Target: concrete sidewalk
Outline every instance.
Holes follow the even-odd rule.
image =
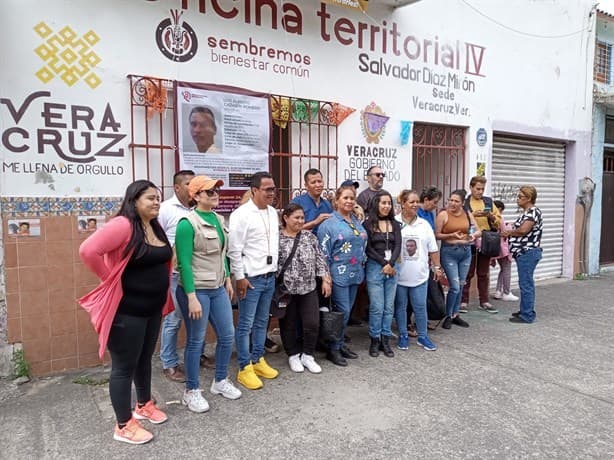
[[[154,395],[169,415],[169,422],[158,426],[146,425],[157,437],[145,446],[131,446],[111,440],[114,421],[106,387],[71,383],[80,374],[104,379],[109,371],[102,368],[37,380],[18,387],[7,381],[0,381],[0,458],[12,459],[57,458],[146,458],[167,459],[202,458],[422,458],[426,459],[481,458],[614,458],[614,336],[612,328],[614,313],[614,272],[597,279],[551,283],[537,287],[538,321],[531,326],[508,323],[509,314],[517,309],[517,303],[495,302],[501,313],[494,315],[474,309],[464,316],[471,328],[436,329],[430,336],[440,349],[428,353],[412,343],[408,351],[395,350],[395,358],[370,358],[367,353],[368,333],[366,327],[350,328],[351,347],[361,355],[346,368],[339,368],[321,358],[322,375],[292,374],[283,353],[266,356],[270,363],[280,369],[280,376],[257,392],[244,390],[242,399],[230,401],[208,393],[213,371],[203,371],[201,383],[212,409],[206,414],[192,414],[179,404],[183,386],[162,378],[158,358],[154,357]],[[231,379],[236,382],[236,359],[231,361]]]

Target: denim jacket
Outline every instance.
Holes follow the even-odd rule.
[[[352,224],[350,225],[336,210],[332,216],[325,220],[318,229],[318,239],[330,270],[333,283],[343,287],[362,283],[364,279],[364,264],[366,260],[365,250],[367,241],[367,234],[365,229],[355,217],[351,216]]]

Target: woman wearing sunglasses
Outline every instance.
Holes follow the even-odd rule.
[[[365,250],[367,238],[367,233],[361,224],[353,214],[354,206],[356,202],[356,193],[353,185],[343,185],[336,190],[334,203],[336,209],[331,216],[321,224],[318,230],[318,238],[330,270],[332,281],[332,296],[333,308],[344,313],[344,333],[359,286],[364,279]],[[342,338],[339,342],[328,344],[327,359],[340,366],[347,366],[346,358],[354,359],[359,356],[349,349]]]
[[[233,293],[226,253],[228,245],[228,233],[224,226],[224,218],[212,210],[219,205],[219,186],[223,185],[222,181],[203,176],[195,176],[190,182],[188,188],[190,197],[195,203],[195,209],[186,217],[179,221],[176,234],[176,245],[177,259],[180,278],[176,294],[178,303],[185,321],[187,337],[184,359],[186,378],[186,386],[183,396],[182,403],[195,413],[206,412],[209,408],[208,402],[203,398],[199,384],[199,362],[208,320],[211,324],[217,338],[215,361],[216,365],[215,374],[210,390],[214,394],[219,394],[229,399],[238,399],[241,395],[241,391],[235,387],[228,377],[228,366],[231,356],[234,333],[231,299]]]

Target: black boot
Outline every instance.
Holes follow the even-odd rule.
[[[326,355],[326,358],[330,361],[339,366],[347,366],[347,363],[348,364],[346,360],[341,354],[339,350],[329,350]]]
[[[389,344],[389,336],[382,336],[381,339],[381,348],[383,352],[386,357],[394,357],[394,353]]]
[[[380,342],[378,338],[375,338],[371,337],[371,341],[369,349],[369,355],[372,357],[378,357],[379,355],[379,351],[378,349],[380,345]]]

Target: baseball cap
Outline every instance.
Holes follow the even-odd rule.
[[[359,183],[355,181],[350,180],[346,180],[341,183],[341,186],[352,186],[357,189],[359,188]]]
[[[196,194],[197,194],[204,190],[209,190],[217,186],[223,186],[224,182],[218,179],[216,180],[204,175],[197,175],[192,178],[189,183],[188,188],[189,195],[192,200]]]

